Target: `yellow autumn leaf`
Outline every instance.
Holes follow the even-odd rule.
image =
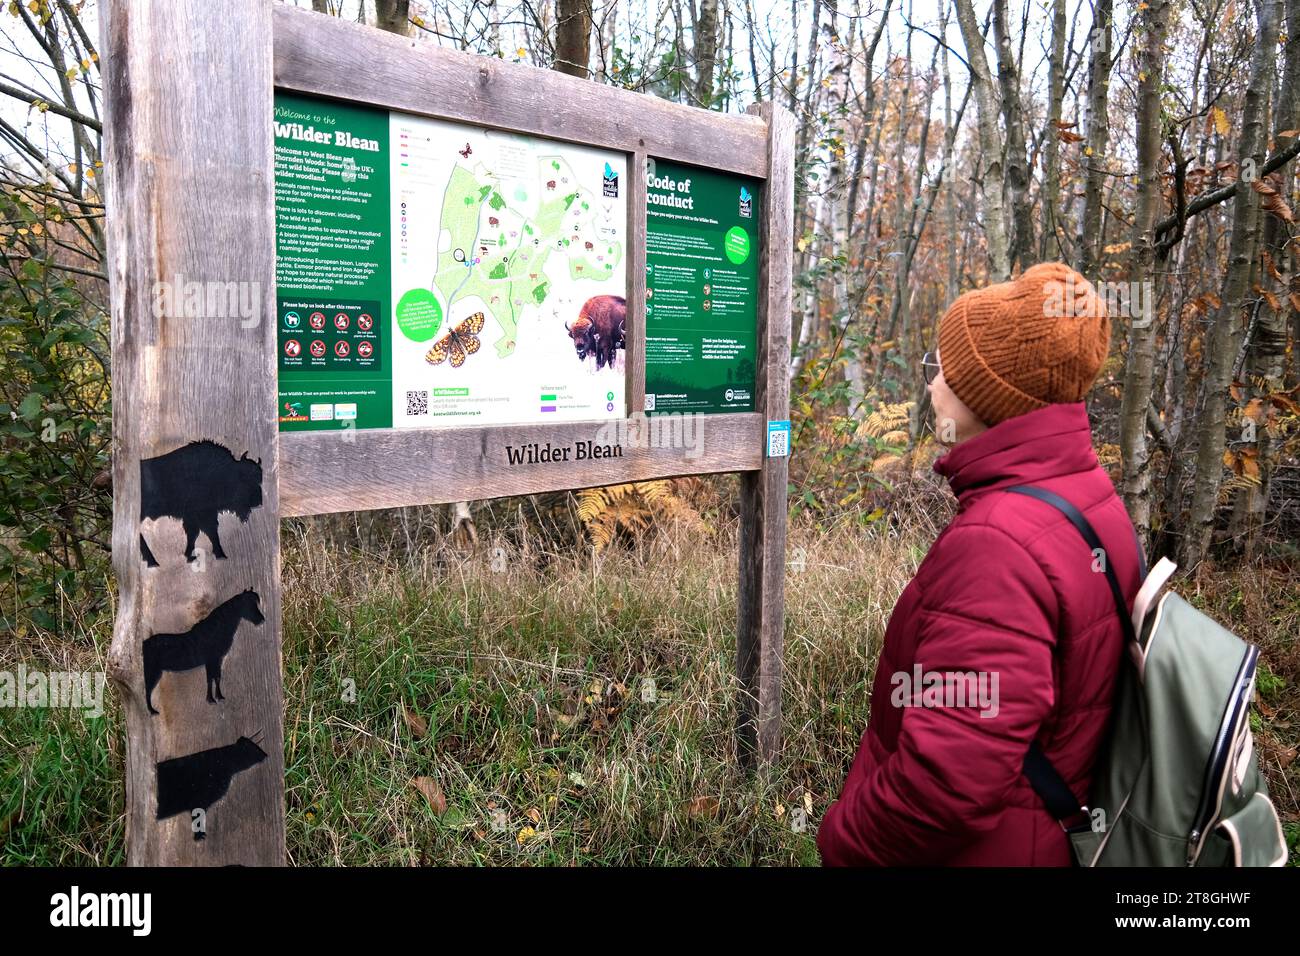
[[[1221,107],[1215,106],[1211,112],[1213,120],[1217,133],[1221,136],[1226,136],[1229,131],[1230,127],[1229,121],[1226,113]]]
[[[518,833],[516,839],[518,844],[523,845],[536,836],[536,830],[530,826],[524,826]]]

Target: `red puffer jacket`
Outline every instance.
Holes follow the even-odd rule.
[[[871,698],[870,721],[839,798],[827,811],[816,838],[824,863],[831,865],[1070,865],[1068,839],[1021,772],[1024,755],[1033,738],[1080,798],[1087,795],[1092,764],[1107,726],[1124,638],[1102,567],[1074,526],[1049,504],[1000,490],[1015,484],[1034,484],[1055,492],[1079,509],[1095,529],[1130,604],[1140,584],[1136,541],[1126,510],[1094,453],[1084,404],[1057,404],[1007,420],[959,444],[934,464],[960,499],[958,514],[933,545],[895,607],[887,629]]]

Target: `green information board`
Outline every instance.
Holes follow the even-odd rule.
[[[646,413],[682,412],[707,413],[753,411],[757,341],[759,181],[664,161],[653,161],[647,177],[646,318]]]
[[[275,100],[279,418],[281,430],[450,427],[487,424],[619,419],[625,417],[626,239],[626,153],[389,111],[277,93]]]
[[[392,423],[390,332],[390,189],[389,124],[387,112],[278,93],[275,97],[275,161],[277,321],[280,429],[285,430],[389,427]]]

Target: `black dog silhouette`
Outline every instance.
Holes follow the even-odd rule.
[[[242,736],[233,744],[159,762],[156,766],[157,784],[157,819],[161,820],[182,813],[191,813],[196,809],[207,810],[225,795],[234,776],[238,773],[262,762],[268,755],[252,739]],[[194,834],[194,840],[203,840],[206,834],[201,829]]]
[[[155,634],[145,640],[142,646],[147,708],[151,714],[160,713],[152,706],[151,695],[165,671],[179,672],[205,665],[207,677],[207,700],[213,703],[224,698],[221,689],[221,670],[224,657],[230,651],[240,620],[247,620],[258,626],[266,619],[260,610],[258,594],[250,588],[224,602],[187,632],[180,634]]]
[[[207,440],[193,442],[156,458],[140,459],[141,519],[169,516],[182,521],[186,535],[185,559],[195,561],[194,546],[199,531],[205,533],[211,543],[215,559],[226,559],[218,535],[218,515],[224,511],[232,512],[242,521],[247,521],[252,509],[263,504],[261,459],[250,460],[245,452],[238,460],[223,445]],[[151,567],[159,565],[141,535],[141,558]]]

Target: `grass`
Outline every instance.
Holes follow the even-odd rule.
[[[858,514],[826,527],[798,521],[790,530],[789,551],[804,562],[788,569],[783,756],[778,765],[754,777],[737,772],[734,745],[735,526],[724,503],[708,516],[716,530],[668,528],[628,548],[615,546],[599,557],[552,534],[531,533],[503,507],[485,518],[480,546],[464,555],[426,528],[400,527],[393,541],[340,533],[341,522],[286,522],[283,541],[286,800],[289,861],[301,865],[809,865],[818,862],[813,833],[822,813],[837,794],[867,718],[870,684],[888,614],[936,531],[932,518],[899,516],[866,524]],[[99,720],[71,711],[5,710],[0,719],[0,863],[109,865],[123,862],[121,713],[111,692]],[[1206,579],[1182,589],[1264,649],[1269,675],[1261,683],[1261,754],[1293,844],[1297,831],[1294,755],[1300,662],[1294,643],[1300,604],[1284,573],[1255,571]],[[102,669],[112,621],[79,621],[68,641],[26,636],[0,651],[0,668]]]

